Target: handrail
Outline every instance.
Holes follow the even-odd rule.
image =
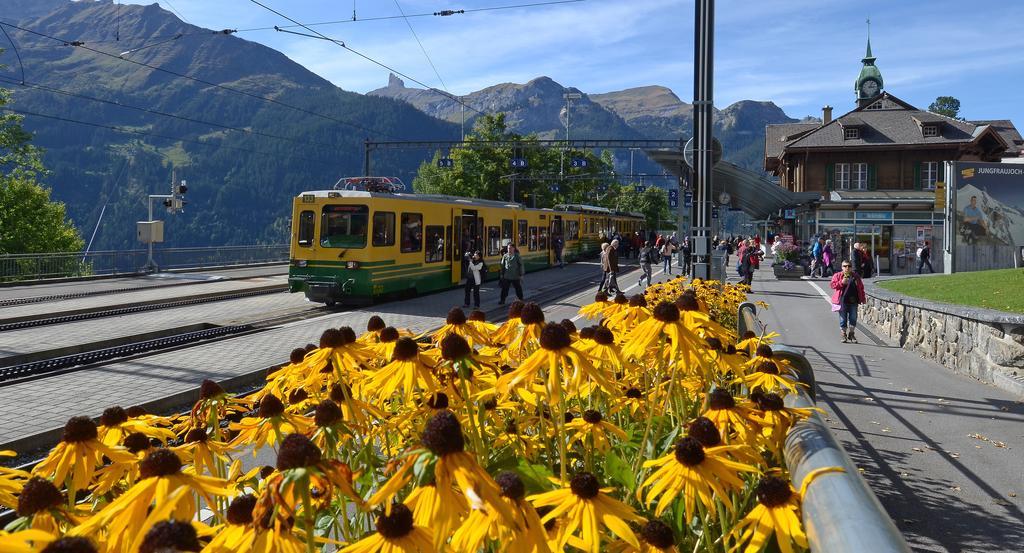
[[[786,440],[784,456],[795,488],[799,489],[807,475],[815,469],[829,467],[842,467],[845,472],[814,480],[808,487],[803,500],[803,522],[811,551],[833,553],[909,553],[910,549],[902,535],[860,473],[857,467],[833,435],[819,413],[814,412],[810,417],[796,424],[790,431]],[[787,407],[814,408],[816,385],[812,365],[801,352],[782,343],[771,346],[776,357],[787,360],[797,373],[799,381],[807,386],[786,398]],[[740,337],[748,330],[760,334],[756,305],[745,301],[738,307],[737,328]]]

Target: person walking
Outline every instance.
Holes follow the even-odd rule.
[[[757,255],[752,244],[751,245],[748,239],[747,243],[742,244],[740,248],[739,267],[738,271],[741,277],[741,284],[752,286],[752,281],[754,269],[754,260]]]
[[[863,278],[864,276],[862,272],[864,267],[865,262],[863,258],[864,254],[861,243],[857,242],[852,245],[851,263],[853,271]]]
[[[812,263],[810,275],[811,277],[818,276],[824,276],[823,263],[823,251],[824,243],[823,239],[819,237],[820,238],[815,239],[811,252],[812,258]]]
[[[830,282],[830,286],[834,291],[831,299],[833,311],[839,312],[839,323],[843,343],[850,342],[857,343],[855,332],[858,315],[858,306],[866,301],[863,283],[861,276],[855,272],[851,262],[843,261],[841,272],[834,274]]]
[[[638,286],[643,286],[644,279],[646,278],[648,286],[652,285],[652,260],[654,253],[649,241],[645,241],[639,250],[638,259],[640,266],[642,270],[642,274],[639,281]]]
[[[681,271],[684,276],[689,275],[691,271],[692,255],[692,248],[690,244],[689,237],[684,237],[683,242],[681,247],[683,267],[682,266]]]
[[[618,259],[618,249],[620,245],[618,239],[613,239],[608,248],[608,253],[606,257],[607,263],[607,272],[608,280],[606,290],[610,293],[619,293],[620,289],[617,282],[617,274],[619,270]]]
[[[917,273],[922,275],[922,269],[926,264],[930,273],[934,273],[934,270],[930,261],[931,254],[930,247],[930,243],[926,241],[923,247],[919,248],[917,252],[918,263],[917,264]]]
[[[471,292],[474,301],[473,308],[480,308],[480,290],[483,278],[486,273],[486,266],[484,262],[480,251],[476,251],[472,255],[467,264],[465,290],[464,307],[468,308],[470,305]]]
[[[664,240],[659,253],[662,258],[664,274],[672,275],[672,254],[674,251],[674,246],[670,240]]]
[[[609,267],[608,254],[610,247],[610,243],[605,242],[600,245],[601,252],[600,254],[601,280],[598,288],[598,292],[606,291],[606,286],[610,291],[609,276]]]
[[[524,271],[523,264],[516,245],[510,243],[500,262],[500,296],[499,305],[504,305],[510,286],[514,287],[518,299],[523,301],[523,294],[521,282]]]
[[[562,235],[559,233],[554,235],[552,242],[555,257],[555,261],[560,268],[564,268],[563,256],[564,242]]]
[[[826,277],[831,277],[835,271],[832,266],[834,259],[834,253],[832,247],[832,241],[828,239],[822,249],[822,261],[823,269],[827,274],[822,275]]]

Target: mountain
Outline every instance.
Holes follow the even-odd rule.
[[[681,100],[671,89],[661,86],[646,86],[600,94],[583,94],[582,98],[573,102],[571,114],[571,136],[575,138],[666,139],[689,138],[692,132],[692,105]],[[524,84],[505,83],[486,88],[462,97],[465,103],[482,110],[507,112],[511,129],[521,133],[534,133],[543,138],[562,138],[565,132],[565,103],[563,93],[580,91],[576,88],[566,87],[547,77],[539,77]],[[714,112],[715,135],[723,143],[724,158],[752,170],[760,170],[763,154],[765,125],[770,124],[796,122],[772,102],[742,100]],[[460,123],[463,115],[462,105],[438,91],[407,87],[400,78],[391,75],[388,86],[372,91],[367,95],[386,97],[406,102],[434,117]],[[660,173],[661,169],[649,161],[640,170]],[[465,115],[468,122],[476,115],[468,110]],[[618,151],[620,165],[628,156]]]
[[[184,214],[164,217],[168,246],[275,243],[287,240],[291,198],[303,190],[329,188],[339,177],[362,173],[363,139],[457,139],[458,127],[429,116],[403,102],[344,91],[271,48],[233,36],[188,25],[155,4],[144,6],[87,0],[5,0],[0,3],[0,20],[112,54],[106,56],[8,28],[21,54],[26,82],[107,100],[107,104],[10,83],[21,81],[19,61],[9,49],[0,54],[2,86],[13,91],[13,109],[133,130],[144,136],[27,115],[24,126],[35,134],[34,143],[46,150],[44,161],[51,172],[44,180],[53,190],[53,197],[68,204],[70,216],[88,238],[106,207],[93,250],[136,247],[135,222],[146,218],[146,194],[167,194],[172,176],[189,180],[188,204]],[[409,183],[418,164],[433,152],[384,152],[374,159],[377,174],[397,174]],[[189,80],[130,62],[143,63],[204,81]],[[192,121],[155,115],[153,111],[174,114]],[[151,113],[119,107],[116,103],[144,108]],[[227,130],[231,126],[251,132]]]

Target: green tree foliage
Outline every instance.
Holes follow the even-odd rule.
[[[957,98],[950,96],[940,96],[929,106],[928,111],[953,118],[958,118],[960,107],[960,102]]]
[[[50,190],[38,184],[37,178],[45,172],[39,150],[30,144],[31,136],[21,127],[21,117],[13,114],[0,115],[0,254],[50,252],[68,252],[80,250],[84,244],[78,229],[67,219],[64,203],[50,201]],[[0,107],[9,102],[9,92],[0,88]]]
[[[596,194],[605,189],[612,177],[612,158],[608,152],[595,153],[590,151],[569,150],[564,152],[558,149],[541,147],[535,135],[523,136],[508,130],[504,113],[493,115],[484,115],[476,120],[473,131],[466,136],[466,141],[472,143],[496,141],[523,141],[523,148],[497,147],[485,145],[456,149],[447,154],[437,151],[432,160],[423,162],[413,182],[415,192],[426,194],[441,194],[495,200],[527,202],[538,207],[547,207],[561,203],[595,203]],[[517,157],[527,159],[527,169],[512,169],[509,160]],[[454,168],[438,168],[438,160],[444,157],[453,159]],[[574,168],[570,167],[572,158],[587,159],[587,168]]]
[[[671,217],[667,193],[664,189],[656,186],[648,186],[642,194],[635,193],[635,183],[625,186],[617,187],[619,190],[615,200],[614,208],[620,211],[642,213],[646,220],[647,228],[654,229],[665,227]]]

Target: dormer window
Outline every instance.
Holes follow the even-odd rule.
[[[922,133],[924,137],[939,137],[939,130],[937,125],[922,125]]]
[[[856,139],[860,139],[860,129],[855,127],[848,127],[844,129],[844,140]]]

